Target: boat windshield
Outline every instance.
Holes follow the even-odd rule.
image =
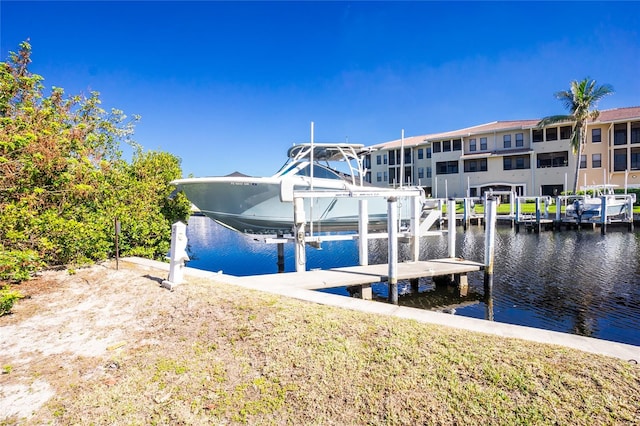
[[[315,163],[313,171],[314,178],[333,179],[343,179],[340,175],[334,171],[323,166]],[[295,174],[302,176],[306,176],[310,177],[311,169],[309,165],[306,166]]]
[[[311,177],[311,165],[307,162],[300,163],[298,162],[293,162],[285,165],[275,176],[293,175]],[[347,178],[349,177],[342,173],[320,164],[315,164],[313,170],[314,178],[331,179],[339,180]]]

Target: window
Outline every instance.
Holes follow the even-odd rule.
[[[618,124],[614,125],[614,145],[622,145],[627,143],[627,124],[625,123],[621,123],[623,124]]]
[[[567,140],[571,138],[572,127],[570,126],[562,126],[564,127],[560,127],[560,139],[563,140]]]
[[[542,129],[533,129],[532,134],[532,141],[535,142],[542,142],[543,140],[543,133]]]
[[[597,143],[601,142],[601,129],[599,128],[593,128],[592,131],[592,143]]]
[[[441,174],[457,174],[458,172],[458,161],[445,161],[443,162],[437,162],[436,165],[436,174],[440,175]]]
[[[432,157],[432,149],[429,147],[430,148],[426,148],[426,155],[427,159],[433,158]]]
[[[433,153],[437,153],[441,152],[441,143],[439,142],[433,142],[432,146],[433,150]]]
[[[383,164],[385,164],[386,166],[387,162],[387,154],[383,154]],[[385,180],[386,182],[386,179]]]
[[[632,122],[631,125],[631,143],[640,143],[640,122]]]
[[[627,168],[627,149],[618,149],[614,150],[614,171],[625,171]]]
[[[404,151],[404,164],[411,164],[412,162],[412,153],[411,149],[407,148],[405,148]]]
[[[513,156],[503,157],[503,170],[526,169],[530,169],[530,157],[527,155],[522,155],[520,156]]]
[[[599,153],[595,153],[597,154],[592,154],[592,168],[600,168],[601,166],[601,154]]]
[[[523,133],[517,133],[515,139],[516,147],[523,147],[524,145],[524,140]]]
[[[631,151],[631,170],[640,170],[640,148],[632,148]]]
[[[487,150],[487,138],[485,137],[481,137],[480,140],[480,150],[485,151],[483,150]]]
[[[418,178],[420,179],[424,178],[424,168],[420,167],[419,169],[418,167]]]
[[[476,151],[476,139],[474,138],[469,140],[469,151]]]
[[[422,148],[419,148],[417,151],[418,155],[418,159],[420,160],[424,158],[424,152]]]
[[[558,129],[554,127],[552,128],[547,128],[546,131],[546,140],[549,141],[553,141],[558,139]]]
[[[388,169],[389,175],[389,182],[392,184],[397,184],[399,176],[396,175],[396,169],[395,167],[391,167]]]
[[[456,139],[454,140],[453,141],[453,151],[461,151],[462,149],[462,142],[460,139]]]
[[[381,163],[382,165],[382,157],[381,155],[377,155],[376,160],[376,164],[380,165]]]
[[[467,172],[476,172],[487,171],[487,161],[486,157],[481,159],[465,160],[464,163],[464,171]]]
[[[504,148],[511,148],[511,135],[504,135],[503,138],[503,144]]]
[[[388,182],[388,173],[389,172],[385,171],[383,173],[383,180],[384,182]]]
[[[405,166],[404,171],[404,183],[409,184],[413,183],[412,182],[412,167],[410,166]]]
[[[396,159],[395,150],[393,150],[389,152],[389,165],[395,165],[396,163]]]
[[[562,152],[542,153],[537,154],[537,168],[558,167],[566,167],[568,164],[568,151],[560,151]]]
[[[444,141],[442,142],[443,152],[450,152],[451,150],[451,141]]]
[[[377,172],[377,174],[376,178],[377,182],[382,182],[382,172]]]
[[[431,167],[427,167],[426,169],[427,175],[426,173],[427,178],[431,178],[432,176],[432,171]]]
[[[580,158],[580,168],[583,169],[587,168],[587,156],[585,155],[581,155]]]

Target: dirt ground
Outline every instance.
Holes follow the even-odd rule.
[[[90,268],[77,270],[73,275],[63,271],[49,271],[16,287],[25,297],[14,305],[11,314],[0,317],[0,424],[12,423],[18,419],[27,419],[55,395],[57,389],[67,386],[69,381],[107,378],[106,372],[117,367],[110,360],[116,352],[135,341],[139,344],[148,337],[143,331],[150,324],[158,320],[159,313],[172,303],[172,293],[158,285],[165,278],[162,271],[149,271],[129,265],[116,271],[114,264],[103,264]]]

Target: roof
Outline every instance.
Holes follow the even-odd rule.
[[[530,129],[536,127],[541,119],[533,119],[502,121],[497,121],[446,132],[437,133],[408,137],[404,137],[404,146],[409,147],[426,144],[432,141],[461,138],[476,135],[513,130],[521,130]],[[601,110],[598,118],[594,123],[606,123],[634,119],[640,120],[640,106],[630,107]],[[403,140],[399,139],[378,144],[371,147],[375,149],[385,149],[400,148]]]
[[[606,110],[601,110],[599,116],[596,122],[610,122],[623,120],[636,119],[640,119],[640,106],[634,107],[619,108]]]

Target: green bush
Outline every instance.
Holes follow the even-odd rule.
[[[17,54],[11,51],[8,61],[0,64],[0,194],[0,279],[18,281],[27,279],[39,268],[61,265],[78,266],[115,256],[114,220],[121,220],[120,255],[139,255],[159,259],[164,257],[169,248],[171,224],[178,220],[187,221],[190,204],[184,196],[168,198],[174,188],[168,182],[181,177],[180,160],[169,153],[144,151],[133,139],[134,127],[139,117],[128,118],[121,110],[106,111],[102,108],[99,93],[93,92],[88,96],[66,96],[63,89],[54,87],[46,93],[42,84],[43,78],[29,71],[31,46],[23,41]],[[134,154],[130,163],[122,159],[121,144],[132,145]]]
[[[9,281],[20,282],[28,279],[40,268],[44,265],[36,252],[32,250],[12,250],[6,251],[0,245],[0,281]]]
[[[15,301],[23,297],[21,293],[12,289],[8,286],[3,286],[5,287],[0,288],[0,317],[10,312],[12,308]]]

